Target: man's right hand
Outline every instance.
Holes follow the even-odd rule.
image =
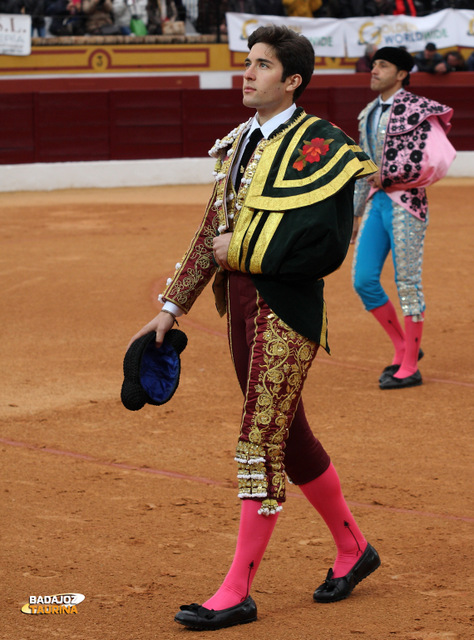
[[[165,335],[173,326],[175,322],[174,316],[169,313],[161,311],[159,314],[148,323],[138,332],[133,336],[127,346],[127,350],[134,341],[144,335],[152,331],[156,331],[156,346],[160,347],[163,342]]]
[[[381,176],[380,171],[377,172],[372,174],[368,176],[367,180],[371,187],[378,189],[382,189]]]
[[[213,251],[214,259],[217,265],[218,266],[226,270],[232,270],[229,265],[227,261],[229,247],[232,237],[232,233],[223,233],[213,238]]]

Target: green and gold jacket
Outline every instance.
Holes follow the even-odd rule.
[[[216,158],[214,189],[203,219],[182,261],[176,265],[176,271],[161,298],[173,302],[187,313],[217,269],[213,261],[212,240],[217,233],[232,232],[228,255],[230,268],[249,274],[262,297],[277,315],[294,330],[328,349],[325,305],[323,297],[324,277],[338,268],[346,256],[352,231],[354,180],[375,172],[378,168],[361,149],[342,131],[327,121],[309,115],[298,107],[291,119],[259,143],[244,173],[238,193],[234,190],[231,174],[238,148],[250,125],[250,120],[242,124],[216,143],[209,153]],[[225,272],[219,270],[213,283],[217,309],[222,316],[225,312]]]

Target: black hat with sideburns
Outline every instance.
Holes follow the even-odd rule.
[[[382,47],[376,51],[372,59],[372,64],[378,59],[386,61],[393,64],[402,70],[409,72],[411,71],[414,65],[414,58],[409,52],[404,49],[396,47]]]

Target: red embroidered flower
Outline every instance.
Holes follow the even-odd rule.
[[[293,168],[300,172],[308,163],[320,162],[321,156],[323,156],[329,151],[329,146],[333,139],[329,139],[325,140],[321,138],[315,138],[310,141],[304,141],[303,148],[298,150],[299,154],[298,158],[293,164]]]

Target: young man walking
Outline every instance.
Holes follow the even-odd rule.
[[[236,451],[241,517],[234,560],[219,590],[202,604],[183,605],[174,620],[192,629],[217,629],[256,620],[258,608],[250,595],[251,585],[285,500],[285,473],[297,485],[326,523],[337,546],[337,557],[323,584],[312,594],[315,602],[335,602],[348,596],[356,585],[380,565],[378,554],[361,533],[344,499],[337,474],[326,451],[308,426],[301,397],[303,385],[319,345],[328,351],[326,314],[323,296],[323,277],[338,268],[346,255],[352,231],[354,180],[377,170],[374,164],[339,128],[306,113],[294,104],[310,81],[314,68],[314,51],[309,40],[284,27],[267,26],[257,29],[250,37],[243,81],[243,103],[256,114],[216,143],[209,153],[216,158],[215,186],[204,217],[184,257],[162,295],[163,310],[132,339],[154,330],[158,348],[177,317],[188,312],[212,276],[217,309],[222,315],[227,313],[229,346],[244,399],[240,432]]]
[[[413,94],[405,90],[414,61],[412,56],[402,48],[383,47],[374,54],[370,87],[380,95],[365,107],[359,116],[360,145],[380,168],[378,172],[359,182],[356,187],[354,233],[357,237],[353,265],[353,284],[365,307],[383,327],[393,344],[394,352],[392,362],[383,371],[379,379],[380,389],[397,389],[422,385],[422,378],[417,361],[424,355],[420,348],[425,316],[425,304],[422,286],[423,247],[428,219],[428,208],[425,188],[445,175],[456,153],[446,136],[450,128],[452,109],[436,102]],[[397,289],[404,320],[404,328],[399,322],[395,308],[379,282],[383,267],[390,250],[392,254]]]

